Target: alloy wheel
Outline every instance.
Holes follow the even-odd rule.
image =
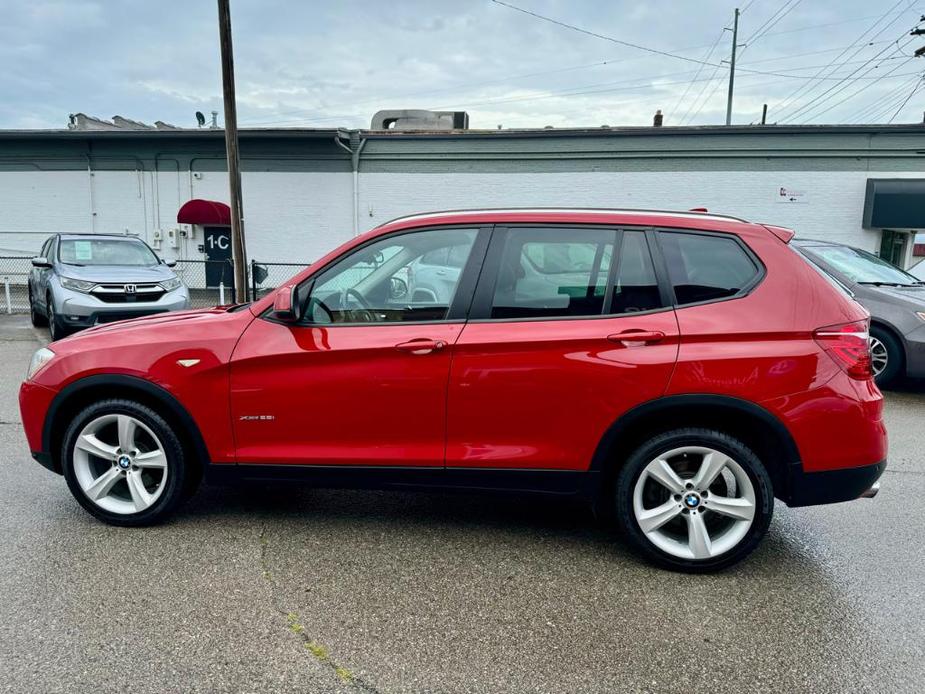
[[[875,377],[879,376],[887,368],[889,361],[889,354],[886,346],[882,341],[872,335],[869,339],[872,371]]]
[[[73,452],[74,473],[81,490],[92,503],[109,512],[119,514],[131,514],[146,510],[158,500],[164,491],[168,473],[167,457],[163,446],[152,430],[137,418],[124,414],[106,414],[91,421],[82,429],[76,440]]]
[[[677,558],[689,560],[704,560],[716,557],[732,549],[745,537],[752,525],[756,511],[756,497],[754,485],[742,466],[726,454],[715,449],[701,446],[684,446],[663,453],[646,465],[635,484],[633,496],[633,510],[636,522],[648,540],[659,549]]]

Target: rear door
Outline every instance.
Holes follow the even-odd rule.
[[[546,226],[530,225],[495,229],[469,319],[454,349],[447,403],[447,466],[452,467],[515,468],[586,470],[598,443],[609,426],[631,407],[664,394],[677,357],[679,340],[676,317],[664,290],[657,281],[647,233],[642,230],[625,230],[595,226]]]

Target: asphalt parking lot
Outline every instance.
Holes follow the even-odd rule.
[[[721,575],[695,577],[664,572],[645,565],[591,519],[584,507],[559,501],[443,495],[326,491],[281,487],[203,488],[168,525],[136,530],[107,527],[92,519],[73,501],[62,480],[31,460],[20,425],[16,393],[32,352],[44,337],[21,317],[1,317],[0,333],[0,690],[15,692],[131,691],[356,692],[694,692],[717,691],[920,692],[925,674],[925,589],[922,533],[925,523],[925,388],[916,383],[886,396],[891,462],[876,500],[807,509],[789,509],[778,503],[768,539],[748,562]]]

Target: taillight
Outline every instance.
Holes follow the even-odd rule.
[[[869,345],[869,321],[865,320],[829,326],[817,329],[814,333],[814,339],[850,377],[860,380],[865,380],[873,377]]]

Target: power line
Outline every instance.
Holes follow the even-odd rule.
[[[887,124],[891,124],[893,121],[905,107],[906,105],[922,84],[925,83],[925,75],[917,83],[912,90],[893,115],[889,120]]]
[[[869,81],[859,89],[821,111],[819,111],[808,117],[804,112],[804,118],[803,123],[807,123],[814,118],[816,118],[830,111],[845,102],[853,98],[858,94],[868,89],[876,83],[876,81]],[[894,72],[912,60],[912,57],[908,57],[907,60],[899,64],[891,70],[885,75],[878,77],[881,79],[888,77]],[[846,85],[836,93],[839,93],[850,85]]]
[[[831,66],[836,64],[843,57],[854,47],[863,40],[867,34],[875,29],[879,23],[887,17],[901,4],[903,0],[898,0],[892,7],[877,18],[873,25],[866,29],[847,47],[826,66],[822,68],[814,75],[808,78],[805,84],[799,86],[782,100],[784,101],[777,103],[777,110],[781,113],[785,113],[798,96],[802,94],[807,94],[815,88],[816,84],[824,75]],[[861,51],[859,48],[851,57]],[[894,20],[895,21],[902,15],[898,15]]]
[[[761,25],[744,43],[748,45],[756,41],[765,35],[772,28],[801,2],[801,0],[788,0],[784,4]]]
[[[821,93],[789,114],[785,119],[792,120],[799,116],[811,111],[840,93],[852,83],[855,75],[890,49],[890,46],[886,46],[880,51],[869,59],[863,64]],[[908,40],[902,47],[898,45],[901,35],[895,42],[894,52],[898,52],[910,43]],[[878,63],[866,71],[864,75],[868,74],[873,70],[878,68],[881,63]]]
[[[705,65],[700,64],[692,80],[690,80],[684,91],[679,97],[670,113],[673,113],[677,111],[689,92],[691,87],[697,80]],[[704,61],[708,61],[725,33],[725,27],[719,34],[714,42],[705,56]],[[752,0],[748,3],[747,7],[751,5],[754,0]]]
[[[716,66],[716,63],[712,63],[654,48],[633,43],[595,32],[558,20],[548,17],[500,0],[491,0],[492,2],[544,21],[590,36],[621,45],[654,54],[703,65]]]
[[[862,122],[869,119],[873,121],[889,112],[903,97],[911,86],[918,81],[921,75],[915,74],[912,80],[907,80],[890,90],[885,94],[863,107],[845,120],[845,122]]]

